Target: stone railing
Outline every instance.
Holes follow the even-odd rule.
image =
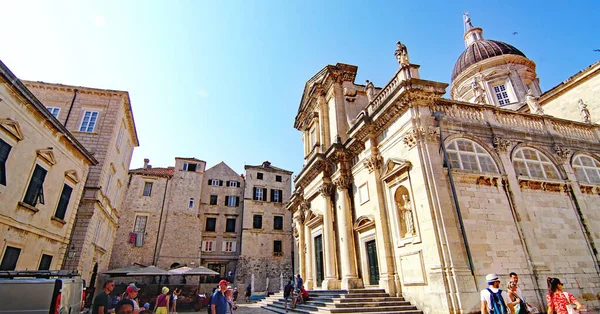
[[[368,106],[368,110],[369,114],[372,114],[388,97],[391,94],[395,91],[401,80],[400,79],[398,74],[396,74],[393,78],[375,97],[370,103]]]
[[[597,132],[598,126],[560,119],[550,116],[545,115],[543,116],[526,113],[522,113],[490,106],[474,105],[463,103],[457,103],[449,101],[443,101],[432,106],[431,111],[442,111],[452,120],[464,121],[470,123],[484,125],[498,126],[530,133],[545,134],[552,134],[572,139],[581,140],[589,142],[600,142],[600,132]]]

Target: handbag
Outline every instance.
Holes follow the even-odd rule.
[[[567,292],[563,292],[564,295],[569,303],[566,306],[567,310],[569,314],[579,314],[579,310],[576,309],[577,305],[573,303],[572,304],[570,300]]]

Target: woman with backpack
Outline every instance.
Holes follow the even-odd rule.
[[[547,314],[568,314],[573,311],[569,311],[568,307],[577,311],[583,308],[583,305],[570,293],[563,290],[563,285],[561,281],[557,278],[548,277],[547,280],[548,288],[548,292],[546,296],[547,303],[548,305]]]
[[[163,287],[161,291],[161,293],[157,298],[155,306],[154,311],[157,314],[168,314],[169,305],[170,297],[167,295],[169,291],[169,287]]]

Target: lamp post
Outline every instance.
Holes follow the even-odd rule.
[[[69,249],[67,253],[67,258],[70,259],[74,259],[76,254],[76,251],[74,245],[72,245]]]

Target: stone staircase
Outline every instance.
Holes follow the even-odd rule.
[[[288,311],[291,313],[359,313],[382,314],[422,314],[422,312],[412,305],[402,297],[391,297],[386,293],[384,289],[353,289],[351,290],[315,290],[309,291],[310,299],[304,304],[297,304],[295,309],[291,309],[291,300],[288,304]],[[261,307],[276,313],[286,313],[284,305],[283,293],[279,292],[259,302]]]

